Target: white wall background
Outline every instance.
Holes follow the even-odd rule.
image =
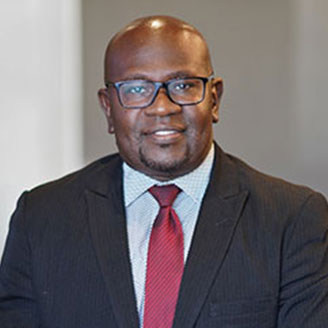
[[[81,87],[82,83],[81,62],[81,8],[78,0],[6,0],[0,2],[0,152],[1,156],[0,165],[0,255],[4,244],[10,214],[14,209],[16,200],[22,191],[47,180],[55,178],[82,165],[82,132]]]
[[[328,85],[328,0],[167,0],[162,2],[147,0],[56,0],[1,0],[0,5],[0,173],[0,196],[2,200],[0,211],[0,254],[7,230],[9,215],[13,210],[17,198],[22,191],[44,181],[58,177],[100,156],[115,151],[114,139],[107,135],[105,121],[98,104],[96,93],[102,85],[103,54],[108,40],[122,25],[139,16],[159,13],[177,16],[190,22],[201,30],[209,42],[216,73],[225,79],[225,93],[221,110],[221,121],[215,128],[216,139],[227,151],[237,154],[254,166],[270,174],[281,176],[296,183],[306,184],[328,195],[328,131],[327,127],[328,117],[327,103]],[[84,74],[81,73],[82,58]]]

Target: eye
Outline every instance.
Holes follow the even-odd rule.
[[[176,82],[178,83],[174,84],[174,89],[177,91],[181,91],[186,90],[192,87],[192,84],[190,82],[182,81],[180,82]]]
[[[120,93],[122,97],[134,97],[132,98],[149,97],[152,93],[154,88],[152,84],[152,83],[147,82],[143,81],[129,81],[122,84],[121,83],[120,89]]]
[[[128,94],[142,94],[146,92],[146,88],[145,87],[140,85],[141,86],[130,86],[126,88],[125,89],[125,93]]]
[[[198,81],[194,79],[182,79],[180,80],[172,81],[172,83],[170,86],[170,91],[176,94],[189,94],[194,92],[198,89],[199,85]]]

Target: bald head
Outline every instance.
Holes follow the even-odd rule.
[[[142,53],[144,58],[151,55],[153,61],[160,60],[164,56],[168,58],[174,56],[174,60],[178,63],[184,61],[185,57],[183,53],[179,54],[176,50],[179,49],[183,52],[185,48],[197,50],[198,59],[204,67],[204,75],[212,73],[212,68],[208,48],[205,40],[199,31],[189,24],[179,19],[168,16],[151,16],[137,19],[126,26],[111,39],[107,48],[105,58],[105,81],[112,81],[116,79],[117,71],[122,65],[126,65],[126,59],[133,59],[130,55],[137,51]],[[137,64],[131,62],[131,66]],[[127,54],[129,58],[125,58]],[[202,73],[198,71],[198,75]]]

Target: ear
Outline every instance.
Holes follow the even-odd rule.
[[[98,97],[100,104],[101,107],[107,119],[108,127],[108,133],[113,134],[114,132],[114,128],[111,110],[111,107],[109,97],[108,89],[103,88],[98,90]]]
[[[223,91],[223,82],[222,78],[214,78],[211,82],[211,86],[212,106],[212,117],[213,123],[217,123],[219,120],[219,111],[220,103]]]

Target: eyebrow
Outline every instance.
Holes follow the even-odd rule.
[[[167,78],[170,79],[182,78],[191,77],[197,76],[197,73],[196,75],[190,72],[186,71],[176,71],[178,72],[174,72],[168,75]]]
[[[136,75],[132,75],[128,76],[121,80],[122,81],[137,80],[148,80],[150,79],[146,76],[141,74],[134,74]]]
[[[169,74],[165,77],[165,81],[173,79],[184,78],[189,77],[193,77],[198,75],[196,73],[196,75],[190,72],[186,71],[177,71]],[[138,80],[147,80],[154,81],[151,79],[147,76],[143,74],[133,74],[135,75],[130,75],[121,80],[121,81]]]

